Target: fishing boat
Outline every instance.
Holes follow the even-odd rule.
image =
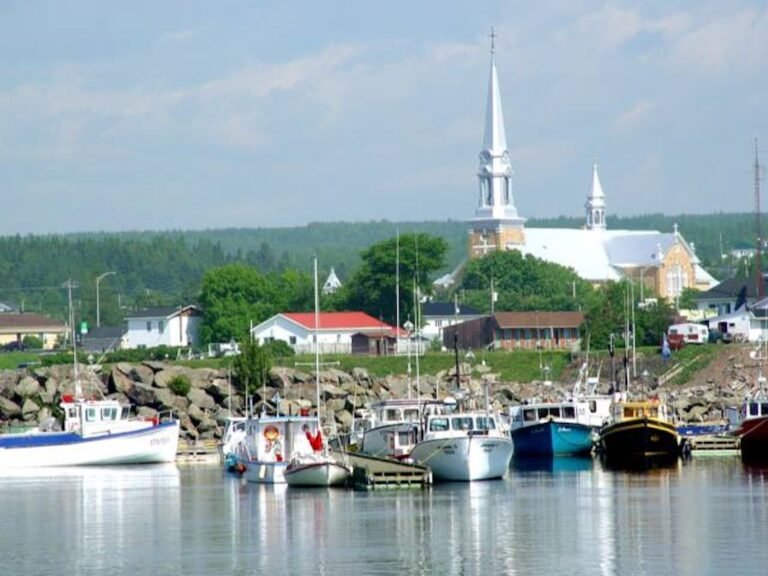
[[[78,466],[89,465],[93,466],[174,462],[176,455],[179,436],[179,421],[170,415],[166,418],[157,417],[148,419],[130,417],[130,407],[111,399],[92,400],[65,395],[59,404],[64,415],[63,425],[53,420],[45,422],[30,431],[0,435],[0,469]]]
[[[224,464],[225,469],[230,472],[236,472],[240,473],[244,472],[244,468],[238,459],[236,451],[237,447],[245,438],[247,417],[233,417],[227,419],[225,428],[219,448],[221,460]]]
[[[758,379],[758,384],[755,390],[746,397],[741,408],[738,426],[733,432],[740,440],[740,447],[742,460],[749,463],[756,462],[768,462],[768,395],[765,391],[765,379],[761,374]]]
[[[296,415],[267,415],[263,413],[257,417],[249,417],[246,421],[244,438],[235,448],[234,465],[243,472],[247,480],[251,482],[277,484],[286,483],[297,486],[332,486],[345,482],[352,470],[330,452],[324,442],[320,418],[320,386],[319,327],[320,323],[317,272],[317,258],[314,262],[315,335],[315,358],[316,414],[310,417],[308,410]]]
[[[677,459],[680,454],[680,439],[675,425],[668,418],[666,405],[661,399],[652,397],[643,399],[631,400],[626,399],[626,393],[618,394],[612,410],[613,414],[612,422],[603,427],[600,434],[600,445],[602,452],[608,461],[623,463],[638,464]]]
[[[12,469],[29,468],[163,463],[175,461],[179,441],[180,423],[170,412],[149,418],[131,417],[130,406],[122,404],[117,400],[105,398],[85,398],[81,381],[77,353],[70,281],[69,285],[69,309],[73,358],[73,372],[74,394],[62,394],[59,405],[64,419],[50,418],[31,430],[0,434],[0,471]]]
[[[546,402],[510,407],[511,436],[514,446],[515,456],[539,456],[580,455],[589,454],[592,450],[594,442],[594,428],[579,421],[577,413],[587,413],[587,402],[564,401],[562,402]]]
[[[495,479],[503,477],[509,468],[513,450],[512,439],[499,426],[499,419],[489,411],[457,411],[428,415],[424,426],[422,439],[412,448],[411,457],[414,462],[429,467],[435,481],[469,481]],[[450,406],[452,398],[445,398],[445,404]]]

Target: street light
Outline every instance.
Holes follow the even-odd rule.
[[[100,298],[99,285],[101,281],[108,276],[117,274],[113,271],[109,271],[111,272],[106,272],[96,277],[96,283],[95,281],[96,289],[96,324],[97,328],[100,327]]]

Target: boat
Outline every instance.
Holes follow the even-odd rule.
[[[414,462],[430,468],[434,481],[470,481],[496,479],[501,478],[507,473],[512,455],[513,447],[512,441],[507,432],[503,431],[499,425],[500,420],[489,411],[466,411],[458,410],[454,412],[437,413],[428,415],[422,431],[423,435],[413,448],[410,455]],[[452,404],[452,398],[446,398],[444,402],[448,405]]]
[[[510,407],[511,436],[513,443],[515,456],[564,456],[589,454],[592,450],[594,442],[594,430],[591,426],[580,422],[577,415],[579,412],[586,413],[587,409],[586,402],[568,400],[560,402],[543,402]]]
[[[58,421],[50,420],[29,431],[0,434],[0,471],[17,468],[61,467],[71,466],[95,466],[175,462],[180,430],[179,421],[170,415],[166,418],[130,418],[130,407],[112,399],[91,400],[64,394],[60,403],[64,417],[62,426]]]
[[[680,439],[675,424],[668,419],[666,405],[660,398],[654,397],[632,400],[627,399],[625,392],[618,395],[612,409],[613,421],[601,429],[599,445],[604,456],[609,462],[640,464],[677,459],[680,454]]]
[[[314,262],[315,331],[315,356],[316,414],[310,417],[308,410],[303,410],[297,415],[266,415],[263,411],[260,416],[246,418],[245,435],[236,447],[232,462],[243,473],[249,482],[280,484],[285,483],[297,486],[329,486],[343,484],[351,474],[351,469],[328,450],[323,438],[320,417],[320,398],[319,321],[319,301],[317,277],[317,258]]]
[[[763,463],[768,462],[768,395],[765,391],[765,378],[761,374],[758,378],[758,386],[744,400],[739,415],[739,422],[733,434],[739,438],[742,461],[749,463]]]
[[[239,462],[236,451],[237,446],[245,439],[247,417],[239,417],[231,416],[227,420],[221,443],[219,446],[220,458],[224,465],[226,471],[240,473],[244,472],[243,464]]]
[[[78,364],[70,282],[69,300],[70,324],[73,328],[72,336],[74,394],[62,394],[59,405],[64,419],[49,418],[30,430],[0,434],[0,471],[22,468],[31,468],[166,463],[175,461],[179,441],[180,423],[171,412],[162,413],[150,418],[131,417],[129,405],[121,404],[117,399],[99,398],[86,398],[83,392]]]

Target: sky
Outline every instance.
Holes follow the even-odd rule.
[[[298,226],[312,222],[466,220],[474,215],[490,61],[490,29],[496,30],[496,56],[509,150],[514,170],[514,201],[521,217],[582,216],[593,164],[597,160],[610,215],[746,212],[754,208],[755,137],[768,163],[768,5],[750,0],[645,1],[451,1],[203,1],[3,0],[0,11],[0,235],[139,230],[170,230]]]

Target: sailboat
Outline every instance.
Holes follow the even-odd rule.
[[[308,429],[303,432],[313,451],[294,454],[287,466],[285,472],[285,481],[291,486],[315,486],[322,487],[343,485],[347,482],[352,472],[351,466],[332,455],[327,443],[323,440],[320,424],[320,388],[319,327],[320,323],[317,262],[315,257],[314,264],[315,333],[315,367],[317,419],[317,431],[313,434]]]
[[[95,465],[117,465],[174,462],[179,438],[180,422],[169,413],[165,419],[160,415],[151,419],[130,417],[130,407],[112,399],[100,399],[86,398],[81,385],[74,335],[72,331],[74,364],[73,375],[75,390],[74,395],[61,395],[60,407],[63,414],[63,423],[52,418],[29,431],[17,433],[0,434],[0,472],[9,469]],[[71,309],[71,286],[70,282],[70,325],[74,327]]]

